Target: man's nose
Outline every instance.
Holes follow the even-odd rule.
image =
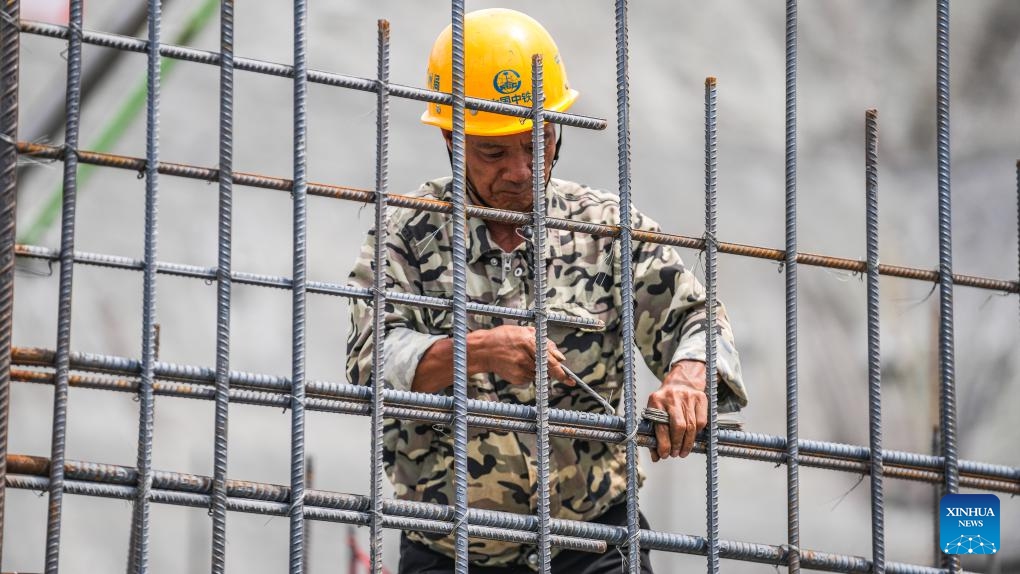
[[[513,183],[523,185],[531,182],[532,174],[532,153],[522,152],[514,155],[509,161],[509,164],[505,171],[504,177]]]

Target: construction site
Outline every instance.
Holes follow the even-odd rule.
[[[617,555],[625,573],[642,574],[642,550],[656,573],[760,573],[813,571],[906,574],[1020,574],[1020,81],[1020,2],[1010,0],[684,0],[236,2],[232,0],[0,0],[0,573],[112,572],[403,573],[404,532],[446,536],[455,572],[557,572],[557,555]],[[657,459],[663,428],[645,401],[663,382],[640,339],[661,337],[631,301],[649,289],[639,271],[644,248],[676,251],[703,296],[704,425],[689,456]],[[566,236],[605,243],[618,316],[566,310],[556,305],[557,267],[533,265],[521,281],[535,289],[520,306],[473,295],[474,223],[516,230],[523,260],[571,252]],[[384,372],[406,348],[392,340],[363,352],[366,383],[351,372],[358,312],[375,333],[403,309],[441,322],[454,360],[440,392],[422,392],[412,373]],[[563,469],[548,449],[573,443],[618,449],[621,523],[605,523],[558,513]],[[486,400],[468,361],[468,341],[478,324],[532,327],[533,379],[527,401]],[[559,53],[532,55],[513,72],[472,74],[471,16],[495,7],[527,14],[552,36]],[[505,121],[528,146],[527,210],[478,202],[473,124]],[[401,265],[386,250],[387,226],[412,214],[444,221],[414,248],[448,238],[450,267],[441,271],[452,290],[398,289],[376,270]],[[480,434],[518,437],[532,474],[524,512],[468,503],[478,476],[475,441]],[[450,460],[450,500],[393,485],[392,420],[434,429]],[[995,494],[998,539],[960,556],[939,537],[943,495]],[[620,332],[619,369],[569,360],[575,383],[557,381],[555,333]],[[617,221],[566,217],[538,199],[562,181],[576,182],[618,201]],[[484,570],[483,549],[489,542],[523,547],[511,570]],[[415,192],[436,178],[448,178],[445,198]],[[569,410],[553,399],[575,392],[585,410]],[[650,216],[659,228],[632,225],[631,212]],[[715,328],[716,301],[724,301],[726,328]],[[620,392],[599,392],[607,368]],[[445,27],[449,53],[433,60]],[[353,281],[356,262],[369,271],[365,284]],[[557,108],[555,94],[563,86],[572,96]],[[730,409],[746,388],[746,407]]]

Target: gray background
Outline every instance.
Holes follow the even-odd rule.
[[[784,3],[743,0],[632,1],[630,17],[633,187],[636,204],[671,232],[698,237],[703,231],[703,79],[719,77],[719,239],[778,248],[783,246]],[[800,6],[799,173],[800,251],[864,258],[864,109],[880,109],[881,261],[925,268],[937,267],[935,119],[935,2],[816,0]],[[1010,280],[1017,276],[1014,162],[1020,155],[1020,4],[1014,0],[974,0],[952,3],[954,261],[959,272]],[[867,445],[865,287],[859,276],[817,268],[800,267],[800,437]],[[961,458],[1020,466],[1015,408],[1020,402],[1017,297],[966,288],[956,288],[956,354]],[[610,120],[604,133],[569,129],[556,176],[616,191],[615,54],[612,2],[506,2],[542,20],[557,40],[573,85],[583,93],[573,111]],[[930,284],[882,278],[882,330],[885,448],[928,452],[937,411],[937,297]],[[450,18],[445,1],[310,2],[308,67],[373,78],[377,18],[392,22],[392,81],[420,86],[431,42]],[[775,262],[724,256],[720,262],[720,292],[733,321],[751,399],[746,430],[785,435],[784,280]],[[363,188],[374,186],[375,96],[312,84],[309,90],[309,180]],[[75,266],[72,350],[140,357],[141,274]],[[217,160],[218,68],[182,62],[161,85],[161,160],[215,167]],[[240,72],[236,73],[235,170],[291,177],[291,82]],[[869,488],[858,476],[805,468],[801,473],[802,547],[870,556]],[[80,190],[76,249],[142,258],[144,185],[132,172],[103,168]],[[786,537],[786,471],[764,463],[722,459],[721,536],[780,545]],[[290,373],[290,297],[287,291],[238,286],[233,290],[232,369],[277,374]],[[158,260],[215,267],[217,186],[161,176]],[[128,502],[71,496],[65,498],[61,562],[66,572],[121,570],[125,565],[131,512]],[[128,395],[71,389],[67,458],[135,465],[138,404]],[[215,364],[215,289],[199,281],[161,276],[157,284],[162,361],[209,366]],[[234,270],[290,276],[291,220],[289,194],[236,187]],[[369,492],[369,419],[308,413],[308,453],[317,462],[316,488],[359,493]],[[229,477],[288,484],[290,414],[265,407],[231,406]],[[641,501],[655,529],[700,535],[704,533],[704,456],[652,465],[643,452],[648,478]],[[373,217],[371,207],[313,197],[309,199],[309,280],[343,282]],[[212,474],[213,405],[209,402],[162,398],[156,401],[154,468]],[[450,170],[439,133],[418,122],[422,103],[392,101],[390,190],[400,194]],[[153,506],[151,566],[154,572],[200,572],[209,568],[210,522],[205,510]],[[928,564],[933,558],[932,487],[890,479],[886,481],[888,559]],[[227,567],[234,572],[280,572],[287,567],[287,519],[230,514]],[[20,346],[55,347],[57,281],[42,264],[19,262],[13,341]],[[245,2],[237,7],[236,55],[287,63],[292,62],[291,10],[287,2]],[[3,570],[41,571],[44,557],[46,498],[32,492],[8,490]],[[308,378],[342,381],[348,304],[337,297],[308,298]],[[26,126],[46,93],[64,90],[63,42],[26,35],[22,37],[21,126]],[[12,392],[10,452],[49,456],[52,389],[18,384]],[[145,56],[129,53],[92,93],[82,111],[81,144],[86,150],[144,75]],[[19,227],[24,230],[62,178],[60,163],[24,167],[19,184]],[[312,522],[310,569],[346,573],[345,526]],[[1020,503],[1002,495],[1002,558],[1017,565]],[[200,0],[171,0],[164,11],[163,40],[169,44]],[[125,6],[110,0],[89,0],[85,28],[102,30]],[[144,115],[139,115],[112,152],[144,157]],[[659,572],[700,571],[704,558],[654,553]],[[191,45],[218,50],[218,20],[214,20]],[[724,572],[774,572],[773,566],[726,561]],[[396,535],[387,535],[387,565],[396,568]],[[682,249],[681,256],[702,275],[697,252]],[[642,366],[639,384],[644,395],[656,383]],[[40,243],[57,248],[60,235],[55,225]],[[100,49],[85,47],[85,66]],[[470,0],[469,10],[498,4]],[[983,570],[983,559],[963,563]]]

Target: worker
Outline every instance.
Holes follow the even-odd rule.
[[[618,406],[624,383],[624,350],[632,342],[621,340],[621,246],[615,238],[572,231],[548,230],[547,283],[546,310],[593,324],[600,321],[605,329],[587,329],[548,323],[549,407],[603,413],[605,399]],[[634,345],[662,385],[647,398],[647,406],[668,414],[668,423],[654,425],[658,445],[651,460],[687,456],[707,419],[705,359],[705,290],[672,247],[650,243],[633,243]],[[545,153],[547,217],[610,225],[620,225],[620,197],[550,176],[561,140],[551,122],[545,125],[545,150],[532,150],[531,120],[491,113],[467,111],[464,146],[467,200],[474,205],[530,213],[533,205],[532,153]],[[568,83],[565,65],[550,34],[532,17],[505,8],[471,11],[464,19],[466,96],[529,106],[534,96],[531,75],[532,54],[543,55],[546,110],[565,112],[580,95]],[[385,334],[373,334],[373,310],[367,300],[352,303],[346,375],[353,384],[379,386],[372,378],[373,346],[377,336],[384,338],[383,388],[451,395],[453,376],[452,311],[389,302],[385,310]],[[550,508],[552,517],[626,526],[627,482],[626,445],[551,436]],[[468,396],[472,399],[524,405],[535,405],[535,328],[522,321],[469,313],[467,341]],[[527,515],[538,513],[536,435],[472,427],[468,429],[468,503],[471,508],[491,509]],[[387,291],[446,298],[453,297],[452,227],[450,214],[406,209],[389,210],[384,271]],[[470,302],[528,310],[533,302],[532,228],[472,217],[467,220],[467,297]],[[399,499],[454,505],[453,438],[449,427],[389,418],[384,425],[384,465]],[[401,542],[400,574],[434,574],[454,572],[454,537],[431,533],[404,532]],[[470,540],[471,573],[531,573],[539,567],[535,547],[486,539]],[[740,410],[748,402],[726,310],[719,304],[716,322],[720,412]],[[594,554],[553,548],[552,571],[586,574],[621,571],[625,552]],[[451,30],[448,26],[435,41],[428,63],[427,89],[451,92]],[[372,288],[375,232],[371,230],[349,279],[353,286]],[[429,102],[421,121],[441,129],[447,150],[452,150],[452,107]],[[450,176],[426,182],[413,196],[452,201]],[[631,227],[656,232],[658,225],[635,209]],[[601,397],[593,397],[572,381],[569,369]],[[652,572],[647,550],[642,550],[641,572]]]

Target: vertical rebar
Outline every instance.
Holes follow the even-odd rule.
[[[3,532],[4,528],[10,393],[10,376],[14,295],[17,185],[17,150],[19,70],[20,48],[20,5],[18,0],[4,0],[0,5],[0,30],[4,32],[0,36],[0,92],[0,567],[3,562]]]
[[[465,105],[464,0],[451,0],[452,51],[452,169],[453,173],[452,192],[453,316],[453,388],[454,392],[453,427],[454,442],[455,528],[455,561],[457,574],[468,574],[469,560],[468,548],[467,449],[467,318],[466,306],[467,290],[466,265],[467,253],[465,193],[466,180],[464,147],[465,143]]]
[[[786,0],[786,34],[785,157],[785,252],[784,267],[785,271],[786,339],[787,471],[788,501],[788,555],[787,562],[790,573],[798,573],[800,568],[799,481],[798,407],[797,274],[797,44],[797,0]]]
[[[532,58],[532,150],[533,220],[533,252],[534,300],[536,349],[535,382],[537,425],[538,514],[539,518],[538,542],[539,572],[546,573],[551,572],[550,517],[550,482],[549,401],[547,351],[546,288],[546,189],[545,166],[543,57],[536,53]]]
[[[227,497],[226,487],[228,460],[228,438],[231,292],[232,226],[234,63],[233,59],[234,29],[234,0],[220,0],[221,44],[220,67],[219,168],[217,303],[216,377],[214,460],[214,471],[212,495],[212,545],[211,568],[213,574],[225,573]]]
[[[866,111],[866,225],[868,360],[871,499],[871,510],[873,549],[873,574],[885,574],[884,504],[883,487],[882,422],[881,365],[879,287],[878,150],[877,110],[871,109]]]
[[[706,217],[705,222],[706,288],[706,389],[708,396],[708,443],[706,451],[707,481],[706,512],[708,543],[708,574],[719,574],[719,509],[718,420],[716,346],[716,291],[717,269],[716,263],[717,251],[716,236],[717,212],[717,79],[710,77],[705,80],[705,195]]]
[[[618,178],[620,205],[621,302],[622,339],[624,343],[624,394],[625,428],[629,439],[626,446],[627,476],[627,564],[630,574],[640,574],[640,537],[639,504],[637,489],[638,479],[638,454],[636,440],[636,385],[633,346],[634,337],[633,292],[633,262],[631,224],[629,103],[629,58],[628,47],[627,0],[616,0],[615,8],[617,95]]]
[[[291,409],[291,486],[290,515],[290,574],[303,573],[305,460],[304,445],[305,351],[306,274],[307,246],[306,242],[307,188],[306,163],[307,132],[306,109],[307,84],[306,43],[307,9],[306,0],[294,0],[294,35],[293,138],[294,143],[293,168],[294,173],[293,196],[292,370]]]
[[[1017,200],[1017,239],[1018,243],[1017,247],[1018,265],[1018,288],[1020,288],[1020,159],[1018,159],[1016,163],[1016,178]],[[1020,294],[1018,294],[1018,303],[1020,303]],[[2,512],[2,506],[0,506],[0,512]],[[2,526],[2,520],[0,520],[0,526]],[[1018,309],[1020,309],[1020,305],[1018,305]]]
[[[381,574],[383,565],[383,430],[385,342],[385,300],[387,253],[386,242],[387,236],[388,135],[389,125],[389,46],[390,24],[382,19],[378,21],[377,101],[375,231],[374,289],[373,296],[373,334],[374,340],[372,374],[373,394],[373,406],[371,414],[372,442],[371,500],[373,513],[371,520],[371,570],[373,574]]]
[[[73,272],[78,166],[77,153],[79,134],[82,66],[82,40],[83,0],[71,0],[69,7],[65,117],[64,169],[62,199],[60,269],[58,297],[57,338],[53,413],[51,443],[49,496],[45,564],[46,574],[56,574],[59,569],[60,542],[64,477],[64,463],[66,440],[69,364],[72,312]]]
[[[145,175],[146,183],[143,294],[142,365],[139,389],[139,430],[137,466],[138,486],[133,515],[131,554],[129,558],[134,572],[141,574],[147,573],[150,515],[149,501],[153,475],[151,467],[153,419],[154,408],[153,377],[156,343],[156,291],[159,140],[160,38],[161,0],[148,0],[147,99],[146,128],[146,160]]]
[[[940,409],[941,443],[945,466],[944,493],[957,493],[959,482],[957,460],[955,375],[951,219],[950,146],[950,99],[949,0],[938,0],[937,7],[937,134],[938,190],[939,264],[939,323]],[[954,555],[944,555],[944,566],[954,572],[959,568],[959,558]]]

